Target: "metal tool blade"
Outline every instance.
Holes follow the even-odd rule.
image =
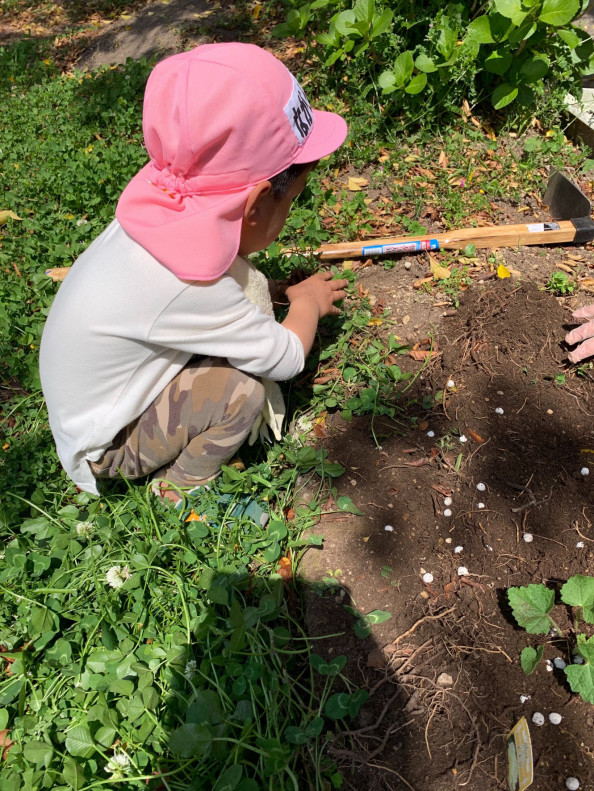
[[[576,218],[589,217],[591,210],[591,202],[577,186],[560,171],[554,171],[549,178],[547,189],[543,198],[543,203],[548,206],[552,219],[567,220]]]

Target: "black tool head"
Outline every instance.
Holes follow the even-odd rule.
[[[590,216],[591,206],[590,201],[574,183],[558,170],[550,175],[546,192],[542,202],[549,207],[549,211],[553,219],[566,220]]]

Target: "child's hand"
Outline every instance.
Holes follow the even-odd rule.
[[[566,335],[565,340],[568,344],[572,345],[576,343],[581,343],[578,347],[568,355],[569,359],[572,363],[576,363],[586,358],[594,355],[594,305],[590,305],[579,309],[573,313],[573,317],[578,320],[591,319],[588,322],[574,329]]]
[[[330,315],[339,315],[340,309],[334,304],[346,296],[345,289],[349,282],[343,279],[333,280],[333,272],[324,271],[317,273],[286,289],[286,296],[291,305],[302,299],[314,303],[318,310],[318,318]]]

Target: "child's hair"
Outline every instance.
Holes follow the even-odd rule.
[[[269,179],[271,186],[272,195],[275,201],[280,201],[286,193],[288,189],[291,185],[304,171],[317,163],[300,163],[291,165],[287,168]]]

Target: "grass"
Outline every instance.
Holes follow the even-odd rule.
[[[218,482],[180,514],[156,501],[144,486],[110,485],[99,499],[78,493],[62,472],[53,444],[38,380],[37,355],[44,320],[57,287],[43,273],[47,267],[69,265],[110,220],[119,192],[145,160],[140,129],[142,89],[151,64],[140,62],[88,74],[60,74],[48,43],[25,39],[0,49],[2,118],[0,144],[2,210],[15,213],[1,228],[0,278],[0,529],[4,545],[4,564],[0,574],[0,726],[12,743],[0,768],[0,790],[121,788],[186,789],[339,789],[340,771],[326,756],[326,747],[342,720],[355,716],[366,697],[343,676],[344,657],[324,662],[304,632],[295,573],[302,551],[322,537],[302,538],[316,521],[343,468],[297,437],[250,453],[244,473],[228,467]],[[544,165],[588,166],[582,151],[566,142],[561,131],[535,136],[546,148],[515,138],[494,139],[488,130],[469,124],[417,133],[380,147],[373,139],[375,111],[353,95],[351,113],[364,119],[352,129],[350,143],[333,161],[322,163],[295,207],[281,240],[255,261],[272,276],[281,276],[297,265],[314,267],[305,251],[325,241],[389,233],[415,232],[424,226],[426,208],[437,208],[449,226],[497,214],[492,202],[503,195],[519,201],[541,185]],[[337,410],[345,421],[365,414],[378,443],[377,417],[397,431],[413,379],[402,362],[409,349],[397,339],[389,312],[371,304],[347,269],[351,286],[343,315],[320,326],[317,350],[304,374],[287,393],[293,412],[312,424]],[[465,283],[465,256],[441,260],[453,273],[436,287],[455,301]],[[243,511],[247,497],[271,513],[267,528]],[[355,193],[345,188],[348,173],[364,171],[369,187]],[[356,620],[362,640],[379,614]],[[303,504],[303,475],[316,486]],[[441,400],[439,394],[411,411],[429,410]],[[280,249],[296,244],[301,251],[285,258]],[[336,507],[352,512],[353,504],[343,496]],[[380,189],[390,199],[380,205],[373,192]]]

